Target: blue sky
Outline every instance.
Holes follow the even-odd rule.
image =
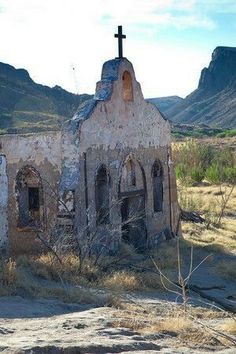
[[[52,86],[57,84],[70,91],[82,93],[93,93],[96,83],[99,79],[103,62],[117,56],[117,43],[113,36],[117,29],[117,25],[123,25],[127,38],[124,44],[124,54],[134,65],[136,76],[142,87],[145,97],[157,97],[177,94],[183,97],[193,91],[197,86],[201,69],[209,64],[212,52],[216,46],[235,46],[236,20],[236,0],[230,0],[88,0],[84,1],[76,0],[0,0],[0,20],[1,44],[0,61],[8,63],[18,68],[22,67],[27,69],[33,79],[37,82]]]

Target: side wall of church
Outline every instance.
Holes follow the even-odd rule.
[[[8,207],[8,182],[6,168],[6,158],[4,155],[0,155],[0,253],[6,253],[8,249],[8,217],[7,213]]]
[[[9,241],[10,253],[14,254],[22,252],[37,252],[41,246],[41,242],[37,240],[36,236],[39,229],[23,227],[19,227],[19,201],[17,200],[16,185],[17,174],[23,169],[29,167],[36,171],[42,183],[42,223],[40,229],[40,234],[47,235],[47,233],[52,227],[55,221],[57,206],[57,190],[61,169],[61,132],[52,132],[48,133],[44,133],[21,135],[10,135],[0,136],[0,154],[6,155],[8,186],[8,207]]]

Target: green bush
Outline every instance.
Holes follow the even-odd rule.
[[[185,178],[187,175],[187,168],[185,164],[181,163],[177,165],[175,169],[177,179],[181,180],[185,179]]]
[[[206,172],[206,178],[209,182],[217,184],[219,183],[226,182],[234,184],[236,183],[236,167],[223,167],[216,164],[214,164],[208,168]]]
[[[229,183],[236,184],[236,168],[235,166],[233,167],[228,167],[223,170],[224,181]]]
[[[219,165],[215,164],[212,164],[206,171],[205,176],[208,181],[212,183],[218,184],[218,183],[222,182],[223,178],[223,175],[222,170]]]
[[[204,168],[198,167],[193,167],[190,171],[190,175],[192,182],[201,183],[205,176],[205,173],[203,169]]]
[[[223,168],[226,167],[233,167],[234,163],[233,153],[232,152],[231,148],[227,147],[223,147],[225,148],[217,149],[219,150],[215,151],[214,156],[212,160],[212,164],[216,164]]]
[[[232,137],[236,136],[236,129],[230,129],[232,130],[227,130],[221,133],[217,134],[217,137],[221,138],[228,137]]]
[[[235,183],[235,170],[232,149],[228,147],[220,148],[214,148],[209,145],[205,145],[195,141],[190,140],[177,146],[173,155],[176,166],[176,177],[183,184],[187,185],[201,182],[205,178],[212,183],[219,183],[224,182]]]

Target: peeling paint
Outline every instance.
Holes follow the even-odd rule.
[[[2,150],[10,163],[17,163],[21,160],[25,162],[26,161],[33,161],[37,165],[43,164],[46,158],[50,164],[57,166],[58,171],[59,169],[60,171],[61,157],[60,151],[61,147],[61,132],[51,132],[47,133],[36,133],[21,135],[16,134],[6,135],[0,136],[0,141],[2,146]]]
[[[7,213],[8,207],[8,181],[6,167],[6,158],[4,155],[0,155],[0,251],[4,252],[5,251],[7,250],[8,240],[8,217]]]
[[[108,70],[103,69],[103,74],[105,78],[110,77],[113,82],[112,89],[109,96],[105,95],[103,100],[99,102],[90,115],[89,119],[81,121],[79,140],[80,144],[79,150],[81,154],[91,147],[95,148],[101,146],[106,150],[115,148],[118,146],[122,149],[127,147],[134,148],[144,148],[166,146],[170,146],[170,124],[161,114],[155,106],[145,101],[139,84],[136,80],[134,71],[132,65],[128,60],[124,59],[115,61],[115,69],[111,70],[111,75],[107,74]],[[125,71],[129,72],[132,78],[133,96],[133,101],[124,101],[122,93],[123,87],[122,76]],[[97,85],[98,91],[101,87]]]

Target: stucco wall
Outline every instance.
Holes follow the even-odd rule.
[[[160,113],[154,105],[145,101],[143,97],[139,83],[136,80],[132,65],[127,60],[123,60],[120,64],[118,70],[118,79],[113,82],[112,89],[111,99],[99,101],[88,120],[84,120],[78,132],[80,144],[79,149],[81,153],[91,147],[98,147],[103,146],[104,149],[127,148],[137,148],[142,147],[144,148],[165,146],[170,145],[170,125],[168,121],[162,117]],[[133,95],[133,101],[124,101],[122,94],[122,75],[125,70],[129,71],[132,77]]]
[[[0,136],[0,144],[1,148],[0,152],[6,156],[7,160],[8,192],[9,192],[8,207],[9,235],[9,241],[11,253],[25,252],[39,249],[41,245],[38,241],[35,243],[36,232],[18,228],[18,206],[17,202],[15,184],[18,171],[25,166],[31,166],[37,170],[42,180],[43,190],[43,203],[44,207],[43,218],[43,226],[42,231],[46,237],[56,218],[57,201],[55,194],[61,170],[61,132],[46,133],[19,135],[12,135]]]
[[[8,202],[8,184],[6,168],[6,159],[4,155],[0,155],[0,254],[1,252],[5,252],[7,251],[8,241],[8,222],[7,218]]]
[[[172,215],[172,220],[170,214],[173,207],[172,214],[176,213],[176,190],[172,190],[169,194],[169,184],[173,183],[173,175],[168,176],[169,172],[167,162],[167,157],[168,151],[167,147],[153,148],[144,148],[133,149],[127,148],[121,151],[117,149],[111,150],[112,149],[105,150],[101,147],[88,149],[86,155],[86,164],[88,202],[89,211],[88,220],[91,231],[96,227],[95,192],[95,183],[96,173],[101,164],[106,165],[109,175],[110,221],[110,225],[106,226],[101,226],[100,230],[103,235],[107,235],[108,243],[111,243],[111,248],[115,242],[114,249],[121,238],[121,232],[120,227],[122,223],[121,218],[121,213],[120,204],[116,202],[119,200],[119,186],[121,175],[122,164],[129,153],[139,162],[143,169],[145,177],[145,187],[146,191],[145,196],[145,208],[147,236],[148,234],[147,244],[153,244],[158,241],[161,232],[167,228],[175,230],[175,220]],[[163,210],[160,212],[154,212],[153,201],[153,187],[151,175],[153,165],[156,159],[160,160],[163,168]],[[84,175],[84,165],[83,160],[81,158],[80,183],[76,193],[76,201],[78,207],[76,213],[77,226],[79,231],[82,232],[83,237],[86,237],[86,209],[84,208],[85,202],[85,193],[86,189]]]
[[[110,218],[112,224],[103,228],[103,233],[110,230],[121,223],[121,217],[120,206],[114,207],[114,202],[119,199],[118,190],[121,168],[123,162],[128,155],[132,154],[142,167],[145,175],[146,185],[145,199],[146,225],[148,236],[148,243],[153,243],[160,232],[166,228],[173,229],[176,221],[170,207],[176,208],[176,194],[175,177],[168,165],[168,156],[171,143],[169,122],[160,113],[155,106],[145,101],[139,84],[136,80],[132,64],[125,59],[115,65],[117,70],[117,78],[108,85],[106,79],[110,74],[102,72],[102,81],[97,84],[97,91],[95,95],[99,99],[89,117],[79,122],[79,127],[75,133],[79,142],[78,151],[80,158],[80,182],[77,194],[78,208],[77,213],[78,229],[80,230],[86,227],[86,221],[90,224],[91,228],[95,228],[95,176],[99,165],[104,164],[108,167],[110,179],[110,204],[112,206]],[[164,196],[162,212],[154,212],[153,205],[153,187],[151,173],[153,164],[156,159],[161,161],[163,169],[163,188]],[[124,71],[129,71],[132,79],[133,95],[133,100],[129,101],[124,100],[122,92],[123,88],[122,78]],[[86,153],[86,176],[88,187],[89,217],[86,216],[85,203],[85,175],[84,153]],[[111,96],[101,93],[104,88],[106,94],[107,86]],[[121,238],[121,232],[117,229],[119,236]],[[113,72],[114,67],[111,63]]]

